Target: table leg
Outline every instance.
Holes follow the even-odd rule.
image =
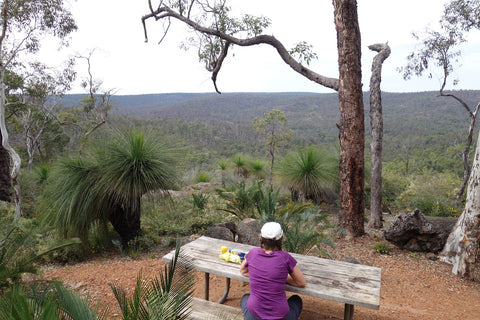
[[[354,305],[349,304],[345,304],[344,315],[344,320],[352,320],[353,318],[354,309]]]
[[[205,300],[209,301],[209,273],[205,272],[204,285],[204,294]]]
[[[226,278],[226,285],[224,293],[220,300],[217,302],[221,304],[224,303],[228,295],[230,286],[230,278]]]

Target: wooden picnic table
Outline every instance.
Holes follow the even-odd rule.
[[[307,285],[303,288],[286,285],[286,290],[291,292],[344,303],[345,305],[344,319],[349,320],[353,318],[354,305],[378,310],[380,303],[381,273],[380,268],[353,263],[291,253],[305,277]],[[225,261],[219,258],[221,247],[225,246],[229,249],[236,249],[249,251],[253,246],[203,236],[182,246],[182,252],[191,259],[194,268],[205,273],[205,300],[209,299],[209,274],[213,274],[226,277],[226,288],[223,300],[227,297],[231,278],[249,283],[249,278],[242,276],[239,271],[239,264]],[[163,262],[172,262],[174,250],[163,257]]]

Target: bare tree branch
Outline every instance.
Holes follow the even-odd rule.
[[[250,46],[262,44],[266,44],[275,48],[282,59],[282,60],[294,70],[310,80],[314,82],[337,91],[339,87],[339,80],[321,75],[304,66],[293,58],[283,44],[273,36],[267,35],[260,35],[248,38],[242,39],[233,36],[216,29],[203,26],[192,20],[188,17],[178,13],[166,5],[162,5],[156,10],[142,17],[142,21],[145,31],[145,41],[148,41],[146,29],[145,21],[152,18],[156,20],[163,19],[169,17],[176,19],[186,24],[195,30],[201,33],[217,37],[224,40],[230,44],[241,46]],[[222,58],[222,62],[226,58]],[[219,70],[216,70],[217,75]]]
[[[228,42],[226,42],[218,59],[215,64],[215,66],[212,72],[212,76],[211,78],[213,82],[215,89],[217,93],[221,94],[222,93],[218,90],[216,82],[217,78],[217,76],[220,70],[224,60],[226,57],[228,53],[228,49],[230,45],[230,43]]]

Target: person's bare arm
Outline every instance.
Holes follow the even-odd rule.
[[[245,259],[247,258],[245,258],[240,267],[240,272],[242,276],[249,277],[248,267],[246,266],[245,265],[247,260]]]
[[[287,277],[287,283],[294,286],[300,287],[304,287],[306,286],[306,282],[305,278],[303,274],[299,268],[297,264],[294,268],[293,272]]]

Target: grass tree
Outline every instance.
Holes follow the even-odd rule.
[[[328,196],[338,189],[339,180],[338,177],[338,158],[337,153],[331,153],[312,147],[300,149],[287,155],[280,164],[279,169],[279,175],[284,184],[287,185],[291,192],[293,201],[298,200],[301,194],[307,200],[312,200],[319,202],[327,200]]]
[[[265,162],[263,160],[257,159],[249,162],[249,176],[253,176],[257,179],[265,179],[267,175]]]
[[[141,197],[149,192],[173,188],[177,181],[175,151],[154,140],[152,135],[143,132],[131,131],[127,133],[117,133],[114,138],[108,139],[102,144],[92,148],[77,159],[68,158],[60,162],[50,180],[50,188],[47,197],[50,208],[56,212],[51,215],[54,223],[65,236],[79,236],[83,241],[87,240],[89,231],[95,223],[105,223],[109,220],[120,236],[123,247],[127,247],[129,241],[140,235]]]
[[[232,162],[234,167],[235,173],[238,177],[242,178],[243,180],[247,178],[248,172],[248,160],[245,155],[239,154],[238,154],[233,158]]]
[[[226,183],[225,179],[227,167],[227,162],[222,160],[218,164],[221,176],[221,183],[222,187],[225,187]]]

